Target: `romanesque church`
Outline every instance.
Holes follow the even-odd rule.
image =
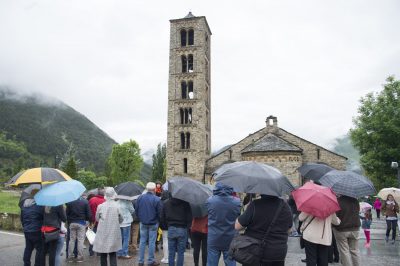
[[[306,140],[279,127],[277,117],[271,116],[267,117],[265,125],[259,130],[211,156],[211,78],[210,74],[211,64],[211,31],[205,16],[195,16],[190,12],[184,18],[170,20],[170,41],[168,97],[167,166],[167,178],[174,176],[187,176],[207,182],[214,170],[224,163],[246,160],[251,160],[265,163],[277,168],[290,179],[294,185],[300,185],[302,181],[300,176],[296,169],[304,163],[311,162],[318,162],[327,164],[339,170],[344,170],[347,158]]]

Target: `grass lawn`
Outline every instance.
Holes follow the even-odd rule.
[[[0,191],[0,213],[10,213],[19,214],[20,212],[20,210],[18,206],[20,195],[14,192],[10,192]]]

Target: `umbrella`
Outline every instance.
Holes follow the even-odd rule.
[[[134,182],[128,181],[115,186],[115,191],[117,194],[117,198],[121,199],[132,200],[133,200],[135,196],[142,194],[142,192],[144,189],[144,187],[143,187],[138,184]]]
[[[368,204],[370,203],[364,202],[360,202],[359,205],[360,205],[360,209],[363,211],[367,210],[368,209],[372,209],[372,205]]]
[[[280,171],[273,167],[265,164],[251,161],[240,161],[223,165],[214,172],[213,176],[215,180],[229,186],[233,187],[235,192],[256,193],[280,197],[284,194],[290,193],[294,188],[290,182]]]
[[[206,204],[205,203],[203,204],[190,204],[192,213],[192,217],[197,218],[203,217],[209,214],[208,213],[208,212]]]
[[[168,187],[172,197],[183,200],[195,205],[204,204],[208,198],[212,195],[212,190],[207,186],[198,181],[185,177],[173,177],[168,180]]]
[[[384,200],[386,200],[388,195],[391,194],[393,196],[397,203],[400,203],[400,189],[392,187],[388,188],[384,188],[379,191],[378,196],[379,197]]]
[[[319,163],[306,163],[297,169],[301,175],[301,176],[314,181],[319,181],[320,178],[328,172],[332,170],[334,170],[335,169],[325,164]]]
[[[46,206],[56,206],[64,204],[75,200],[79,198],[86,189],[81,182],[74,180],[67,180],[69,181],[64,181],[49,185],[41,189],[34,197],[35,201],[36,201],[37,205]]]
[[[88,197],[90,195],[98,195],[98,188],[94,188],[96,189],[92,189],[88,191],[87,192]]]
[[[296,190],[292,192],[293,197],[296,203],[297,209],[304,212],[319,218],[324,219],[333,213],[341,209],[340,208],[336,196],[330,188],[324,187],[316,184],[312,182],[307,182],[306,184]]]
[[[72,178],[65,173],[60,170],[52,168],[33,168],[19,173],[10,179],[7,185],[12,186],[16,186],[28,184],[48,184],[61,181],[71,180]]]
[[[332,170],[324,175],[319,181],[323,185],[331,188],[337,194],[343,195],[355,198],[359,198],[363,196],[375,194],[376,192],[374,186],[370,180],[363,176],[354,172],[350,171],[346,171]]]

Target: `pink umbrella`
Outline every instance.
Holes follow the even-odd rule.
[[[360,208],[362,211],[366,211],[368,209],[372,209],[372,205],[368,204],[370,203],[364,202],[360,202],[360,204],[359,202]]]
[[[312,182],[307,182],[306,184],[292,192],[293,197],[296,203],[297,209],[306,213],[322,219],[324,219],[337,211],[341,210],[340,209],[336,196],[333,191],[329,188],[318,185]]]

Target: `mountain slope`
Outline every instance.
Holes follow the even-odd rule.
[[[87,118],[67,105],[57,100],[48,99],[43,96],[26,96],[20,95],[6,88],[0,86],[0,130],[6,133],[9,138],[15,136],[16,140],[24,143],[28,151],[32,154],[50,158],[61,158],[71,144],[76,148],[76,156],[80,161],[80,166],[98,172],[103,172],[106,159],[110,153],[112,145],[117,143]]]

